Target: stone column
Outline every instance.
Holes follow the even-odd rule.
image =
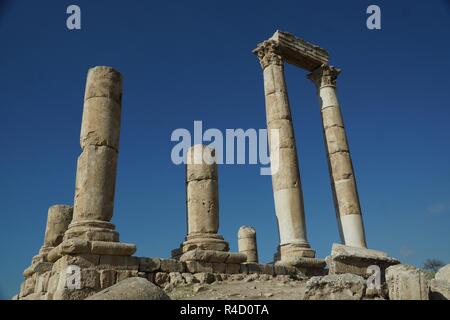
[[[217,167],[214,150],[204,145],[195,145],[189,149],[187,155],[186,178],[186,191],[187,197],[186,201],[187,213],[187,225],[188,227],[186,240],[183,244],[182,251],[185,252],[196,248],[221,251],[229,251],[228,243],[224,241],[222,236],[218,234],[219,224],[219,207],[218,184],[218,176]]]
[[[336,213],[342,242],[346,245],[357,247],[366,248],[366,243],[363,223],[354,172],[343,121],[336,93],[336,79],[340,72],[337,68],[327,65],[323,65],[307,76],[313,81],[317,88],[321,103],[321,113],[331,181]]]
[[[120,129],[122,85],[122,77],[120,73],[112,68],[103,66],[90,69],[88,73],[85,94],[80,141],[82,152],[78,159],[73,219],[66,234],[66,239],[79,238],[90,240],[119,242],[119,235],[115,230],[114,224],[110,223],[113,211]]]
[[[56,247],[62,242],[64,235],[67,230],[69,225],[72,220],[73,211],[73,207],[68,205],[54,205],[49,208],[47,222],[46,226],[44,243],[39,253],[41,255],[45,255],[51,250]]]
[[[238,232],[238,248],[240,253],[244,253],[247,257],[246,262],[254,263],[258,263],[258,255],[256,237],[256,232],[255,228],[246,226],[242,226]]]
[[[284,75],[284,63],[276,41],[268,40],[259,45],[253,52],[257,55],[263,69],[267,124],[269,132],[269,147],[270,151],[275,208],[279,228],[280,240],[280,250],[281,262],[299,257],[315,257],[315,251],[311,249],[307,239],[303,198],[295,140],[287,91]],[[272,142],[272,135],[278,131],[279,138]]]

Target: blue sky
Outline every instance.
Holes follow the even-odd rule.
[[[79,139],[85,79],[88,68],[97,65],[110,65],[121,71],[124,77],[121,145],[113,220],[123,241],[138,244],[138,255],[168,257],[171,249],[177,247],[185,235],[185,202],[184,167],[171,164],[170,153],[174,143],[169,140],[175,128],[193,129],[193,120],[202,120],[204,128],[265,128],[265,118],[262,71],[251,51],[257,43],[269,37],[278,29],[290,32],[329,50],[331,64],[343,69],[338,81],[338,92],[345,121],[357,179],[369,247],[385,251],[407,263],[421,265],[428,257],[450,262],[450,111],[449,107],[450,41],[450,1],[400,1],[254,1],[110,1],[0,1],[0,216],[0,298],[8,298],[16,293],[22,280],[21,274],[42,245],[48,206],[60,203],[73,204],[76,160],[80,152]],[[333,242],[339,241],[331,194],[318,102],[314,87],[303,70],[287,65],[286,75],[301,167],[309,239],[319,258],[328,255]],[[220,169],[220,231],[230,243],[232,250],[237,250],[237,230],[242,224],[256,227],[261,262],[271,260],[278,241],[270,176],[259,176],[259,165],[222,165]],[[78,3],[82,12],[82,30],[70,32],[66,27],[66,7]],[[382,30],[366,29],[366,7],[378,3],[382,14]]]

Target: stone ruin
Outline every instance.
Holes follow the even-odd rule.
[[[43,247],[23,274],[25,279],[16,298],[41,300],[84,299],[129,277],[141,277],[161,287],[196,280],[205,282],[220,281],[234,274],[263,274],[273,276],[307,277],[344,274],[349,273],[367,278],[369,265],[380,266],[384,282],[386,268],[400,263],[385,253],[367,248],[361,210],[353,167],[336,90],[336,80],[341,70],[328,64],[329,57],[327,51],[285,32],[277,31],[271,38],[259,44],[254,51],[263,69],[267,124],[267,129],[278,129],[279,139],[269,145],[270,155],[279,154],[278,159],[272,159],[272,167],[275,161],[278,169],[272,173],[272,182],[280,242],[273,263],[259,264],[255,228],[245,226],[240,228],[238,234],[239,252],[230,252],[228,243],[219,233],[219,210],[218,173],[214,150],[202,145],[193,145],[187,154],[186,179],[187,234],[181,245],[172,251],[170,259],[133,256],[137,246],[119,241],[119,235],[112,222],[120,130],[122,86],[122,75],[111,67],[95,67],[89,70],[87,77],[80,141],[82,151],[78,159],[74,205],[56,205],[49,208]],[[333,244],[331,254],[325,259],[317,258],[307,239],[305,214],[295,138],[284,74],[284,62],[306,69],[318,93],[334,203],[342,244]],[[75,268],[79,269],[81,282],[75,290],[66,285]]]

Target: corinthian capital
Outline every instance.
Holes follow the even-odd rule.
[[[256,54],[258,58],[263,69],[270,65],[283,65],[283,60],[280,54],[279,44],[272,40],[268,40],[259,44],[256,49],[253,50],[253,53]]]
[[[308,75],[308,78],[313,81],[317,88],[318,90],[322,87],[328,86],[332,86],[335,87],[336,85],[336,80],[338,75],[340,74],[341,70],[335,67],[325,64],[318,68]]]

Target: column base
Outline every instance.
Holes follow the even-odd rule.
[[[197,233],[195,234],[190,234],[186,237],[186,241],[182,242],[182,253],[192,250],[197,249],[207,250],[222,251],[229,252],[229,244],[224,240],[223,236],[218,234],[208,233]]]
[[[64,240],[73,239],[73,238],[82,239],[93,241],[119,242],[119,233],[115,229],[114,224],[105,221],[95,220],[85,220],[87,221],[73,222],[70,224],[68,229],[65,234]]]
[[[299,257],[312,258],[316,257],[315,256],[315,250],[311,249],[308,243],[294,244],[296,243],[290,243],[286,244],[283,244],[279,246],[278,250],[280,254],[280,259],[281,261]]]
[[[333,244],[331,253],[332,254],[325,259],[329,269],[329,274],[336,274],[351,273],[367,278],[372,274],[372,270],[368,272],[368,267],[374,265],[380,268],[382,281],[384,281],[385,275],[385,269],[390,266],[395,265],[400,263],[400,261],[394,258],[388,256],[388,254],[384,252],[370,249],[355,247],[339,244]]]
[[[115,242],[101,241],[90,241],[83,239],[74,238],[72,239],[64,240],[62,243],[50,251],[47,256],[48,261],[54,262],[66,255],[75,255],[86,254],[99,255],[122,256],[130,256],[134,254],[136,250],[136,245],[132,244]]]

